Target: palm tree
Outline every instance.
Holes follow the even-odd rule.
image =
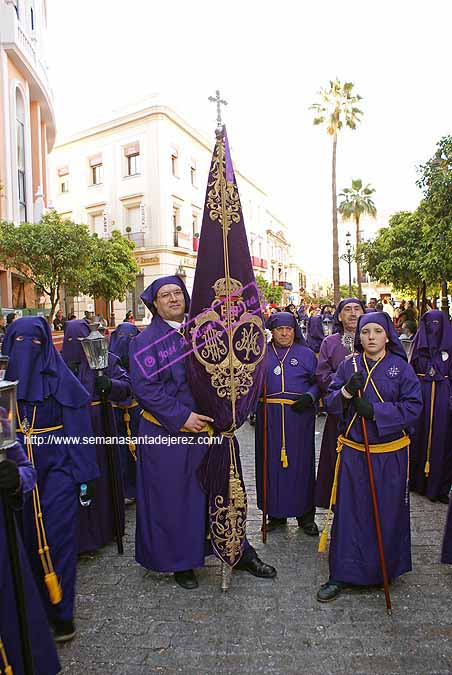
[[[338,132],[345,126],[354,130],[360,121],[360,116],[364,113],[355,105],[363,98],[352,93],[354,84],[350,82],[341,83],[337,78],[330,82],[329,88],[322,88],[319,93],[320,101],[309,107],[318,113],[313,121],[314,125],[326,124],[327,132],[333,138],[332,167],[332,205],[333,227],[333,269],[334,303],[338,303],[340,299],[338,227],[337,220],[336,164]]]
[[[363,214],[376,218],[377,210],[371,196],[376,191],[369,184],[364,187],[361,179],[352,180],[352,184],[351,188],[346,188],[338,195],[344,199],[339,205],[338,210],[344,221],[350,220],[354,220],[356,228],[356,253],[360,242],[360,219]],[[358,290],[358,297],[362,299],[361,274],[361,265],[358,257],[356,257]]]

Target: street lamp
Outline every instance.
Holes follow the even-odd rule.
[[[353,249],[351,243],[351,233],[348,231],[346,234],[346,253],[341,256],[341,259],[348,263],[348,274],[349,280],[348,284],[349,288],[349,297],[352,297],[352,277],[351,268],[352,262],[354,258],[354,254]]]

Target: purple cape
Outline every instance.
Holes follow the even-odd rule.
[[[246,501],[245,490],[241,473],[238,442],[234,434],[255,408],[265,373],[264,359],[266,350],[266,341],[257,285],[254,277],[240,202],[225,128],[217,134],[208,181],[201,234],[189,318],[191,340],[187,366],[188,380],[202,412],[213,418],[215,431],[228,433],[221,445],[215,445],[208,455],[200,475],[209,497],[210,525],[213,547],[220,558],[232,566],[239,562],[245,543]],[[228,539],[221,532],[227,527],[228,509],[234,509],[236,526]]]
[[[80,384],[64,362],[54,346],[49,325],[42,317],[23,317],[13,322],[9,327],[3,343],[3,353],[9,356],[6,378],[12,381],[19,380],[17,388],[17,398],[36,402],[43,401],[46,397],[53,396],[61,405],[71,407],[79,407],[89,401],[89,394]]]

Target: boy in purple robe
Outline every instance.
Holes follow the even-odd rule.
[[[327,409],[339,417],[341,434],[338,439],[338,455],[335,482],[329,509],[335,504],[329,556],[330,580],[318,590],[317,599],[321,602],[328,602],[335,599],[345,586],[382,584],[382,577],[373,512],[367,464],[360,418],[365,419],[370,447],[382,532],[388,578],[392,580],[411,569],[411,554],[408,476],[409,431],[422,409],[422,397],[419,382],[405,355],[389,315],[385,313],[370,313],[359,318],[354,348],[361,353],[356,359],[357,371],[352,356],[342,362],[331,382],[326,400]],[[327,526],[322,535],[320,549],[326,542]]]
[[[307,535],[318,536],[318,529],[314,519],[315,514],[314,497],[315,473],[315,405],[319,392],[315,379],[317,360],[313,352],[306,346],[298,323],[292,315],[281,311],[268,319],[266,326],[272,333],[272,340],[268,346],[267,361],[267,416],[268,460],[266,469],[267,483],[267,511],[269,515],[269,528],[285,525],[288,517],[296,517],[299,525]],[[262,397],[258,406],[255,442],[257,500],[258,508],[263,509],[263,469],[262,465],[263,429],[263,408],[264,404]]]
[[[111,403],[130,404],[131,400],[130,378],[120,364],[120,359],[109,351],[108,365],[102,376],[98,376],[89,366],[79,339],[89,336],[90,330],[88,323],[84,320],[73,320],[65,324],[63,345],[61,355],[78,379],[89,393],[91,425],[95,436],[105,436],[100,402],[102,393],[106,392]],[[106,444],[96,444],[96,457],[100,472],[100,476],[96,484],[96,496],[90,506],[79,505],[79,520],[78,549],[79,553],[95,551],[115,539],[115,526],[108,466],[108,448]],[[121,531],[124,531],[124,492],[122,479],[116,481],[121,524]],[[112,450],[118,478],[120,476],[119,450],[117,443],[108,445]],[[109,423],[111,436],[117,436],[116,422],[113,409],[109,407]]]
[[[424,494],[432,501],[438,501],[445,504],[449,503],[448,495],[452,479],[452,435],[450,406],[452,393],[452,326],[440,310],[430,310],[422,316],[412,349],[410,362],[419,378],[423,396],[424,408],[416,426],[411,452],[411,490]]]
[[[148,439],[139,445],[137,456],[137,487],[136,560],[145,568],[159,572],[174,573],[175,581],[186,590],[199,587],[193,569],[204,566],[205,555],[211,551],[206,546],[208,504],[206,495],[201,488],[197,473],[207,451],[211,418],[198,412],[196,401],[188,385],[185,362],[186,347],[184,321],[189,305],[189,296],[183,281],[175,275],[156,279],[140,297],[153,314],[153,320],[130,344],[130,372],[134,394],[143,409],[139,429],[139,437]],[[262,562],[249,544],[235,569],[243,569],[257,576],[271,578],[277,574],[274,568]]]
[[[61,642],[74,638],[75,632],[73,621],[77,554],[76,538],[78,517],[78,496],[80,484],[87,484],[92,491],[92,483],[99,476],[94,447],[82,443],[80,434],[91,435],[91,429],[88,405],[90,396],[68,368],[53,345],[49,324],[41,317],[24,317],[16,320],[8,329],[3,348],[9,359],[6,377],[10,380],[17,380],[17,422],[18,438],[28,450],[29,456],[37,471],[37,486],[33,501],[29,500],[24,510],[24,537],[31,564],[42,593],[49,619],[55,629],[56,640]],[[50,603],[44,582],[46,561],[38,555],[42,533],[39,523],[39,504],[42,511],[42,526],[50,550],[49,554],[62,591],[62,599],[58,602],[54,598]]]
[[[16,675],[24,675],[21,640],[16,604],[16,599],[4,515],[3,505],[0,500],[0,587],[1,591],[0,612],[0,640],[3,644],[4,651],[0,655],[0,673],[12,672]],[[55,675],[61,670],[53,639],[50,632],[46,617],[25,552],[18,528],[16,528],[16,533],[24,592],[28,626],[35,675]],[[2,499],[8,499],[13,509],[20,509],[35,487],[36,481],[36,473],[20,444],[16,444],[6,449],[6,460],[0,462],[0,489],[2,493]],[[8,671],[8,665],[12,670]]]
[[[120,444],[120,456],[126,505],[134,502],[136,495],[136,449],[135,444],[131,439],[129,442]],[[129,342],[141,332],[133,323],[126,321],[119,324],[116,329],[112,332],[109,344],[109,350],[119,358],[123,368],[129,373]],[[137,438],[138,430],[141,413],[141,409],[136,400],[132,400],[130,405],[115,404],[114,409],[119,437],[126,438]]]
[[[365,312],[364,304],[358,298],[347,298],[340,301],[334,316],[335,326],[335,333],[326,337],[323,341],[320,350],[316,375],[322,396],[326,396],[331,379],[339,366],[346,356],[350,354],[353,348],[356,328],[359,316]],[[324,508],[328,508],[329,504],[337,455],[336,451],[338,432],[337,426],[338,420],[334,413],[328,412],[323,434],[318,467],[315,494],[315,505]]]

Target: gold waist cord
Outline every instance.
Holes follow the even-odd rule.
[[[332,509],[336,502],[339,469],[341,454],[344,444],[353,449],[361,452],[365,452],[365,448],[364,444],[358,443],[351,440],[340,434],[337,444],[337,458],[335,468],[333,484],[331,492],[330,500],[325,527],[322,532],[319,543],[318,551],[322,553],[326,552],[330,519],[331,517]],[[409,436],[405,435],[403,437],[386,443],[378,444],[370,444],[369,449],[371,454],[379,454],[383,453],[394,452],[410,445],[410,440]]]
[[[282,420],[281,437],[281,445],[280,460],[283,468],[285,469],[289,467],[287,452],[286,447],[285,424],[285,406],[287,405],[291,406],[294,402],[294,401],[290,399],[273,398],[267,398],[266,403],[269,404],[277,404],[281,405],[281,416]],[[263,403],[263,398],[260,398],[259,401]]]
[[[2,663],[2,669],[0,669],[0,673],[4,672],[4,675],[14,675],[12,667],[9,663],[6,652],[6,650],[2,641],[0,637],[0,652]]]
[[[38,552],[44,573],[44,581],[49,595],[50,601],[53,605],[61,603],[63,595],[61,586],[54,569],[47,540],[40,500],[38,485],[32,491],[33,506],[36,532],[38,543]],[[34,425],[36,414],[36,405],[33,411],[33,415],[31,425],[28,429],[24,428],[23,424],[20,420],[19,410],[17,406],[17,418],[19,431],[25,436],[28,457],[34,468],[35,466],[31,436],[46,433],[62,429],[64,425],[59,425],[42,429],[34,429]]]
[[[212,426],[208,421],[205,425],[200,432],[193,432],[185,427],[181,427],[178,433],[188,433],[190,434],[207,432],[211,438],[214,434],[214,430]],[[153,414],[145,410],[140,413],[146,420],[155,424],[159,426],[163,426],[161,424]],[[227,435],[224,432],[223,435]]]
[[[430,462],[432,442],[433,421],[435,402],[436,383],[433,379],[431,390],[430,416],[429,421],[429,428],[426,459],[424,470],[424,473],[427,478],[430,473]]]
[[[138,402],[133,401],[130,406],[121,406],[123,405],[113,403],[112,406],[123,410],[123,418],[125,425],[128,439],[128,449],[136,463],[137,460],[136,451],[136,446],[132,440],[132,434],[130,424],[131,418],[129,410],[138,406]]]

